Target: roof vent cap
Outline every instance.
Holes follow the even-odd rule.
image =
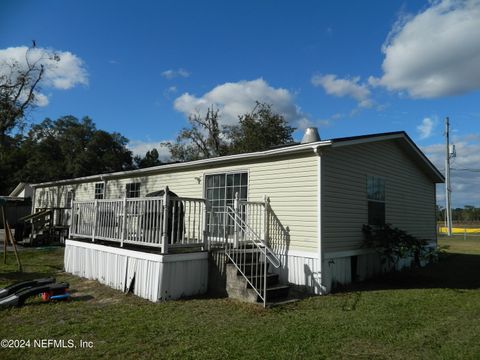
[[[304,135],[301,141],[302,144],[320,141],[321,140],[319,134],[318,129],[315,127],[310,127],[306,128]]]

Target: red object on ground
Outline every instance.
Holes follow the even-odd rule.
[[[43,292],[41,295],[43,301],[48,301],[53,294],[53,292],[51,291],[47,292]]]
[[[52,296],[67,295],[67,298],[69,295],[67,291],[66,292],[67,288],[63,288],[65,289],[60,289],[55,291],[53,290],[41,293],[41,297],[43,301],[50,301]]]

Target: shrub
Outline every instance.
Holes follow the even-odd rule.
[[[424,239],[419,239],[398,228],[392,227],[389,223],[379,227],[373,227],[369,225],[363,225],[362,230],[365,236],[364,241],[364,247],[375,248],[380,255],[383,263],[388,262],[396,265],[399,260],[406,257],[412,257],[414,266],[421,267],[421,260],[430,260],[436,256],[436,250],[428,247],[428,241]]]

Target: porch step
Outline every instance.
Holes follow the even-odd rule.
[[[238,262],[246,262],[250,263],[259,261],[261,257],[261,251],[257,249],[251,248],[253,249],[248,249],[245,251],[234,250],[230,250],[229,249],[228,254]]]
[[[251,276],[263,275],[264,271],[265,268],[263,264],[251,263],[245,263],[243,264],[239,264],[239,266],[243,273],[247,276],[253,275]],[[267,274],[268,272],[270,263],[267,263]],[[242,274],[238,270],[239,275]]]
[[[267,290],[267,299],[269,302],[273,302],[276,300],[282,300],[288,297],[288,295],[290,287],[289,285],[277,285],[275,286],[267,287],[266,292]],[[259,301],[261,301],[260,298]]]
[[[267,287],[275,285],[279,283],[279,275],[274,273],[267,273]],[[257,281],[257,283],[262,284],[263,280],[263,275],[256,275],[252,276],[247,276],[249,280],[250,281],[255,284]],[[251,284],[247,284],[248,287],[251,287]]]
[[[227,277],[226,278],[226,287],[229,297],[248,302],[257,303],[263,303],[263,301],[250,284],[247,279],[257,286],[262,289],[263,285],[263,281],[264,277],[263,273],[259,274],[246,274],[246,278],[243,276],[234,264],[227,263],[226,268]],[[288,298],[290,286],[286,284],[279,284],[279,275],[267,271],[266,277],[267,281],[266,298],[270,306],[274,306],[276,302],[284,301]]]

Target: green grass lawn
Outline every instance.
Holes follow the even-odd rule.
[[[453,253],[474,254],[480,255],[480,235],[471,235],[469,234],[465,240],[463,235],[457,235],[450,237],[442,235],[438,239],[438,245],[447,247],[449,252]]]
[[[227,299],[198,299],[154,304],[131,295],[126,295],[92,281],[82,280],[62,272],[62,249],[29,250],[21,252],[26,271],[22,274],[16,273],[13,255],[9,256],[9,265],[0,265],[0,287],[18,279],[55,275],[59,281],[70,281],[73,299],[63,303],[42,303],[36,298],[22,307],[0,311],[0,339],[66,339],[93,341],[94,349],[0,349],[0,359],[16,358],[20,359],[39,358],[64,359],[93,358],[186,358],[227,359],[231,358],[270,359],[336,358],[345,359],[480,359],[480,238],[464,243],[462,239],[440,239],[441,244],[450,246],[449,252],[443,256],[440,262],[420,270],[396,274],[358,285],[346,291],[322,297],[311,297],[290,305],[268,309]]]

